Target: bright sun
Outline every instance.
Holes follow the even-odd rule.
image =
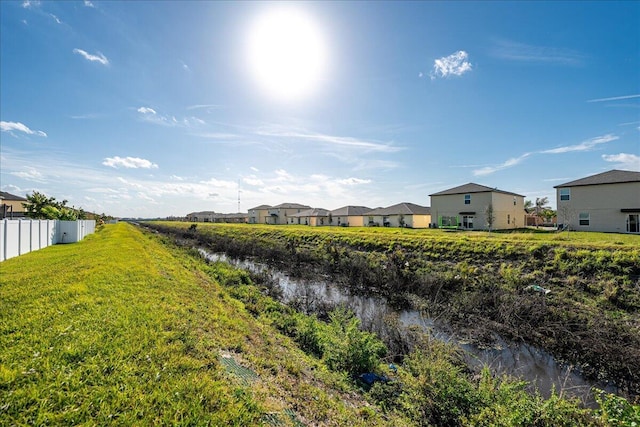
[[[326,71],[326,47],[320,31],[312,20],[302,12],[292,9],[276,9],[268,12],[258,18],[250,29],[247,54],[251,71],[260,86],[270,96],[281,101],[296,101],[313,93],[317,88]]]

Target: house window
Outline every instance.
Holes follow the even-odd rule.
[[[463,220],[462,225],[463,228],[468,229],[473,229],[473,222],[474,218],[475,217],[471,216],[464,215],[462,219]]]
[[[464,194],[464,204],[468,205],[469,204],[471,203],[471,196],[470,194],[466,194],[465,196]]]
[[[559,191],[561,201],[569,201],[570,199],[570,188],[561,188]]]
[[[513,198],[513,205],[515,206],[517,205],[517,201],[515,195]]]
[[[507,214],[507,224],[510,224],[510,214]]]
[[[638,214],[629,214],[627,218],[627,232],[634,233],[640,233],[640,215]]]
[[[584,226],[589,226],[590,224],[590,214],[588,213],[580,213],[579,216],[579,225]]]

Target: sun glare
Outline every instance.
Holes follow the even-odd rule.
[[[299,10],[289,9],[276,9],[268,12],[257,18],[250,30],[247,52],[250,70],[259,85],[269,96],[282,101],[295,101],[311,95],[317,88],[326,71],[326,47],[321,32],[312,20]]]

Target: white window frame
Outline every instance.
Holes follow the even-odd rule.
[[[578,218],[578,222],[580,226],[590,226],[590,213],[586,212],[580,212]],[[583,222],[584,220],[584,224]]]
[[[471,194],[465,194],[464,197],[464,204],[467,205],[471,204]]]
[[[570,201],[571,199],[571,193],[570,188],[560,188],[559,191],[559,197],[560,201]]]

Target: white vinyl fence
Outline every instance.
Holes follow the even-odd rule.
[[[80,241],[87,235],[95,232],[95,220],[89,220],[67,221],[55,220],[3,219],[0,223],[0,262],[14,257],[52,245],[62,243],[72,243]]]

